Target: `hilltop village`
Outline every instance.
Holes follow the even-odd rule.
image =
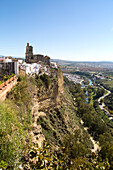
[[[23,72],[23,73],[28,75],[39,74],[41,73],[42,74],[44,73],[49,74],[50,67],[51,68],[57,68],[57,64],[54,62],[50,62],[50,57],[39,54],[35,54],[34,56],[33,51],[33,47],[28,45],[30,44],[28,43],[27,43],[25,56],[25,60],[21,58],[14,58],[9,56],[5,57],[1,57],[0,60],[0,71],[1,75],[0,79],[2,82],[2,77],[4,74],[8,74],[13,73],[17,75],[18,77],[19,72]]]
[[[113,88],[112,83],[113,73],[110,71],[102,72],[100,75],[100,72],[83,72],[72,70],[64,72],[64,78],[62,72],[55,62],[50,62],[50,57],[39,54],[33,54],[33,47],[27,43],[25,55],[25,59],[9,57],[0,57],[0,121],[1,125],[0,130],[0,146],[1,150],[0,155],[0,168],[5,169],[21,169],[25,170],[42,169],[60,169],[70,169],[70,165],[74,169],[86,168],[93,169],[96,167],[100,169],[106,169],[106,164],[113,169],[113,156],[110,151],[113,149],[113,103],[112,105],[113,97]]]
[[[28,0],[0,0],[0,82],[0,170],[113,170],[113,0],[79,0]]]
[[[28,43],[27,43],[25,55],[25,59],[19,58],[15,58],[10,56],[4,57],[0,57],[0,100],[4,100],[7,94],[17,82],[17,77],[18,79],[19,74],[24,75],[30,76],[34,76],[38,75],[40,76],[44,74],[49,75],[53,74],[55,73],[50,70],[53,69],[57,69],[58,66],[57,65],[55,62],[50,62],[50,57],[39,54],[33,54],[33,47],[28,45],[30,44]]]

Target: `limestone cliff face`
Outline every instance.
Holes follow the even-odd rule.
[[[50,76],[51,78],[51,82],[48,88],[47,89],[44,85],[40,87],[38,87],[34,96],[34,105],[32,110],[32,114],[34,118],[34,121],[31,133],[33,141],[33,142],[38,143],[40,147],[41,145],[45,139],[47,140],[54,145],[54,144],[58,146],[58,145],[62,143],[63,136],[69,133],[74,131],[77,127],[77,123],[73,117],[73,111],[75,111],[72,103],[72,99],[70,95],[68,94],[68,90],[64,88],[63,74],[60,68],[57,69],[59,70],[55,70],[55,69],[51,71],[52,75]]]
[[[57,77],[58,89],[56,99],[57,103],[58,102],[60,101],[60,97],[59,99],[60,94],[63,94],[64,90],[64,89],[63,83],[64,84],[63,78],[63,74],[60,68],[59,68],[57,72]]]
[[[64,85],[63,87],[64,82],[63,78],[63,74],[60,68],[58,70],[57,76],[58,74],[58,92],[63,93],[64,89]]]
[[[63,78],[63,74],[60,68],[56,69],[58,70],[52,69],[51,68],[51,73],[50,78],[51,76],[51,82],[48,88],[44,87],[46,86],[42,86],[39,88],[37,88],[37,92],[38,100],[39,102],[44,101],[48,99],[51,99],[53,104],[53,102],[56,103],[59,101],[59,97],[62,92],[63,94],[64,89],[63,84],[64,83]]]

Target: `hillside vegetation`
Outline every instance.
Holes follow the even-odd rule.
[[[4,168],[5,169],[13,169],[21,164],[22,158],[24,155],[26,151],[26,148],[28,144],[26,141],[27,137],[29,140],[29,137],[27,135],[28,129],[30,128],[32,121],[31,109],[32,101],[32,96],[33,88],[31,93],[30,89],[32,88],[32,85],[26,77],[21,77],[18,83],[12,90],[8,96],[8,100],[7,98],[6,101],[0,103],[0,162],[0,167]]]
[[[112,129],[102,120],[102,116],[100,111],[97,105],[86,104],[85,101],[86,96],[84,91],[79,84],[75,85],[73,82],[69,82],[65,77],[63,81],[63,76],[60,67],[58,70],[52,69],[51,71],[51,75],[44,75],[33,77],[27,77],[19,76],[18,80],[18,84],[14,87],[8,95],[6,101],[0,103],[0,167],[6,169],[19,169],[21,166],[25,169],[62,169],[60,170],[69,169],[113,169],[113,136],[112,138],[113,133]],[[90,139],[88,132],[98,141],[100,142],[101,150],[96,154],[91,152],[93,145]],[[39,147],[40,139],[43,143],[42,147]],[[83,118],[84,126],[80,123]],[[85,125],[87,128],[87,132],[84,128]]]

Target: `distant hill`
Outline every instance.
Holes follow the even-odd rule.
[[[113,68],[113,62],[111,61],[96,61],[98,62],[94,61],[95,62],[91,61],[71,61],[65,60],[55,59],[51,59],[52,62],[56,62],[57,64],[61,66],[61,65],[70,66],[82,67],[80,66],[85,67],[92,67],[107,68]]]
[[[113,61],[73,61],[67,60],[55,59],[51,59],[52,62],[63,63],[113,63]]]
[[[4,56],[5,55],[0,55],[0,57]]]
[[[25,60],[25,58],[13,56],[10,57],[17,58],[23,58],[21,59]],[[5,57],[7,56],[1,55],[0,56],[1,57]]]

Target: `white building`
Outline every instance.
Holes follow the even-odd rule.
[[[39,74],[39,73],[41,66],[40,64],[35,63],[29,64],[24,62],[21,66],[20,68],[24,70],[25,70],[26,74],[28,75],[28,74],[32,75],[35,74]]]
[[[0,57],[0,62],[5,63],[13,62],[12,61],[12,59],[10,59],[6,57],[7,58],[2,57],[1,59]]]
[[[57,68],[58,67],[56,63],[55,62],[51,62],[50,64],[52,68]]]

